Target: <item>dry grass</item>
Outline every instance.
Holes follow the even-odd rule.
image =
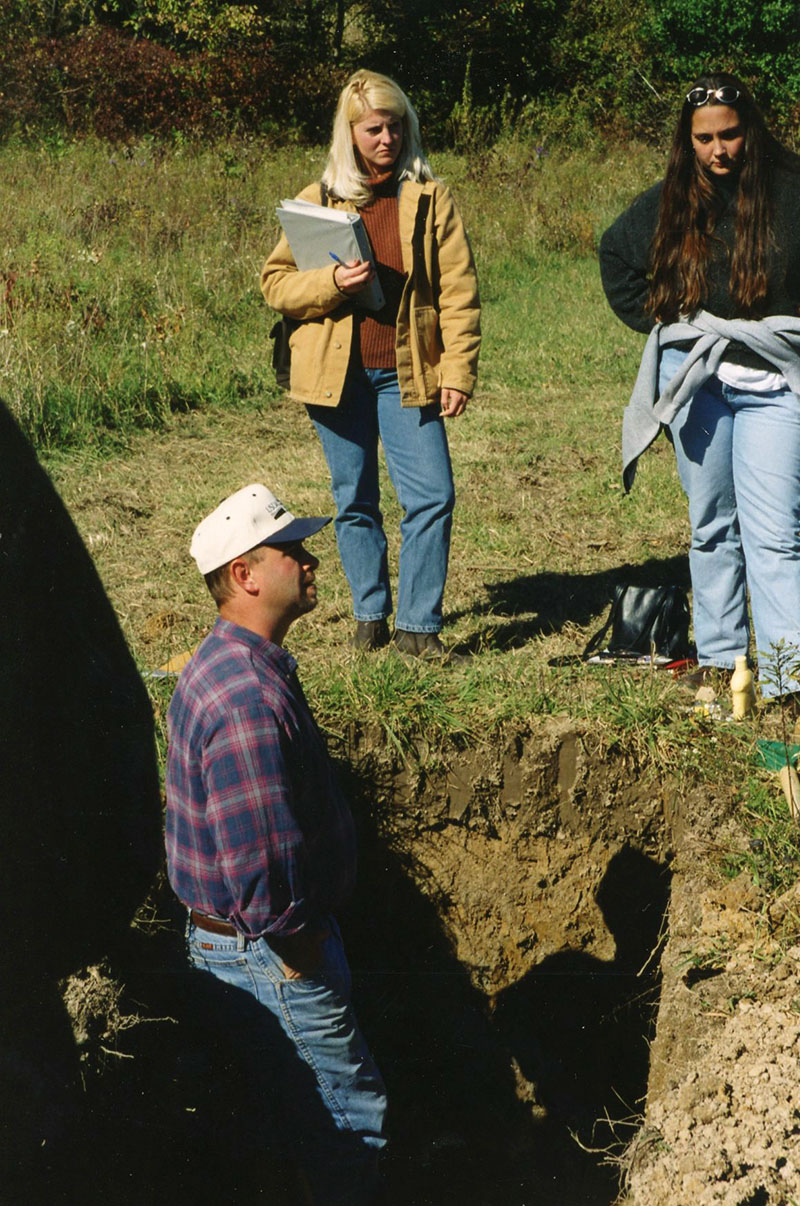
[[[531,639],[542,656],[577,649],[611,597],[609,581],[622,564],[637,565],[651,556],[680,558],[685,548],[685,530],[678,510],[665,530],[655,514],[645,539],[626,522],[625,510],[634,510],[618,489],[612,437],[607,458],[566,445],[545,461],[535,451],[538,427],[560,426],[541,411],[564,402],[543,398],[525,425],[525,446],[510,447],[510,411],[484,394],[464,420],[450,427],[459,499],[447,598],[448,638],[522,651]],[[79,453],[49,458],[48,466],[92,553],[136,655],[144,666],[157,664],[197,639],[212,620],[212,606],[187,550],[194,524],[226,494],[251,480],[264,480],[299,513],[329,513],[331,504],[326,467],[318,442],[302,409],[282,399],[257,410],[199,412],[175,418],[166,432],[137,434],[118,455]],[[349,597],[330,528],[314,540],[322,559],[321,602],[317,612],[293,631],[293,641],[299,648],[317,648],[335,635],[340,644],[351,630]],[[399,509],[388,487],[385,507],[392,557],[397,560]],[[587,460],[600,470],[591,484]],[[577,599],[574,615],[569,614],[569,597]]]
[[[477,652],[469,668],[417,668],[396,707],[413,723],[414,694],[434,680],[442,699],[441,731],[454,731],[454,706],[465,731],[556,710],[584,714],[606,690],[601,671],[550,668],[549,658],[579,652],[606,612],[615,579],[628,567],[649,563],[645,573],[667,580],[684,571],[685,524],[666,446],[653,453],[639,488],[649,502],[623,499],[618,480],[616,438],[622,399],[612,389],[586,391],[578,407],[573,393],[556,382],[535,382],[526,390],[484,389],[464,419],[450,425],[458,498],[446,607],[446,640]],[[151,669],[199,641],[213,622],[213,607],[187,550],[194,524],[226,494],[252,480],[264,480],[298,513],[330,513],[328,474],[318,442],[303,409],[280,397],[260,406],[176,415],[165,432],[137,434],[118,454],[74,453],[49,458],[49,467],[93,555],[140,666]],[[352,628],[349,594],[329,527],[313,541],[321,560],[319,609],[291,631],[290,642],[326,722],[334,727],[362,714],[372,695],[367,673],[391,679],[391,651],[373,655],[370,668],[347,647]],[[385,512],[392,564],[396,566],[400,511],[384,476]],[[374,718],[385,721],[387,682],[382,705],[376,696]]]
[[[483,288],[485,337],[480,390],[464,418],[449,425],[458,497],[446,607],[446,638],[478,653],[466,669],[419,667],[401,682],[382,652],[366,667],[349,649],[351,605],[330,528],[314,541],[322,559],[320,607],[290,634],[319,712],[334,727],[372,707],[374,719],[396,733],[421,720],[436,732],[473,731],[536,714],[565,710],[580,716],[604,704],[602,680],[581,668],[553,669],[550,658],[580,651],[608,608],[615,581],[636,569],[649,581],[687,580],[685,509],[667,444],[658,445],[646,458],[633,496],[622,497],[618,446],[621,415],[635,372],[642,340],[619,325],[602,297],[594,251],[595,237],[629,198],[658,172],[653,153],[635,147],[601,157],[545,155],[512,141],[474,160],[443,156],[435,166],[452,183],[470,230]],[[102,252],[97,264],[77,258],[99,292],[113,263],[119,270],[105,309],[122,321],[113,297],[127,297],[149,262],[160,315],[185,310],[180,327],[162,338],[163,383],[191,380],[198,409],[158,412],[159,429],[129,433],[113,448],[106,442],[47,455],[49,467],[93,555],[141,668],[153,668],[198,642],[213,621],[213,609],[187,551],[193,527],[222,497],[250,481],[265,480],[296,512],[329,512],[328,475],[317,440],[303,410],[278,394],[266,368],[269,316],[257,291],[256,270],[274,237],[273,201],[318,171],[318,152],[287,152],[284,160],[250,145],[175,157],[147,148],[112,164],[97,146],[48,164],[52,184],[32,157],[11,161],[5,191],[36,199],[37,223],[52,226],[51,251],[72,246]],[[28,284],[11,339],[19,352],[24,328],[55,293],[38,285],[17,223],[17,265]],[[85,334],[87,365],[96,354],[96,370],[80,379],[114,399],[114,391],[97,366],[115,363],[106,328]],[[390,488],[385,489],[385,513],[393,564],[397,556],[399,511]],[[125,204],[97,226],[116,188]],[[25,383],[12,357],[5,366],[23,396]],[[44,257],[35,272],[72,274]],[[154,689],[160,713],[166,691]],[[164,243],[165,228],[183,232]],[[97,167],[92,183],[80,167]]]

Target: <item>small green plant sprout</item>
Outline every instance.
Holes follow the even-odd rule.
[[[796,885],[800,871],[800,851],[798,847],[796,823],[788,817],[782,800],[774,790],[773,784],[753,777],[748,780],[743,789],[744,806],[742,820],[750,836],[746,849],[731,852],[724,858],[724,870],[727,877],[732,878],[744,871],[748,872],[754,884],[770,896],[776,898]]]
[[[774,686],[779,699],[798,692],[800,685],[800,649],[795,645],[782,640],[771,644],[769,654],[759,653],[759,671],[762,681]],[[761,750],[768,767],[777,771],[782,790],[787,802],[792,820],[800,820],[800,782],[794,765],[798,751],[796,745],[790,744],[787,719],[788,709],[779,707],[780,740],[777,744],[781,754],[779,765],[768,756],[769,751]]]
[[[769,652],[759,651],[759,676],[762,682],[774,686],[776,695],[781,697],[800,691],[800,647],[782,639],[780,641],[771,643]]]

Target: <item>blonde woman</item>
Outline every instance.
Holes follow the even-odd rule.
[[[439,637],[455,495],[444,420],[462,415],[475,386],[480,336],[480,310],[475,267],[463,223],[448,188],[434,178],[421,146],[417,116],[405,93],[388,77],[361,69],[346,83],[338,102],[327,165],[321,180],[299,194],[303,199],[361,213],[371,243],[375,269],[365,260],[299,272],[283,237],[266,262],[261,277],[263,294],[272,308],[300,322],[292,337],[290,396],[305,405],[319,435],[331,475],[338,548],[352,594],[356,625],[354,645],[370,651],[388,643],[392,600],[378,482],[378,441],[382,443],[391,480],[403,510],[394,644],[405,653],[426,657],[447,656]],[[360,308],[353,301],[377,272],[386,301],[377,313]]]

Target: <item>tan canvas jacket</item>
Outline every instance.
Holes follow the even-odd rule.
[[[453,388],[471,396],[475,386],[480,339],[480,307],[474,262],[463,224],[448,187],[440,183],[403,181],[399,195],[399,222],[404,268],[407,278],[400,302],[396,330],[397,371],[403,406],[420,406],[436,401],[440,388]],[[268,304],[284,315],[301,321],[291,337],[291,397],[305,404],[336,406],[341,401],[353,334],[353,303],[338,292],[333,279],[336,264],[299,273],[284,235],[267,260],[261,274],[261,287]],[[299,194],[302,199],[320,202],[320,186],[316,183]],[[327,204],[352,211],[356,205],[330,198]]]

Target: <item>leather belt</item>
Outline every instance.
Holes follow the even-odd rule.
[[[199,929],[217,934],[228,936],[237,937],[239,933],[232,924],[216,917],[210,916],[193,909],[190,912],[190,921]]]

